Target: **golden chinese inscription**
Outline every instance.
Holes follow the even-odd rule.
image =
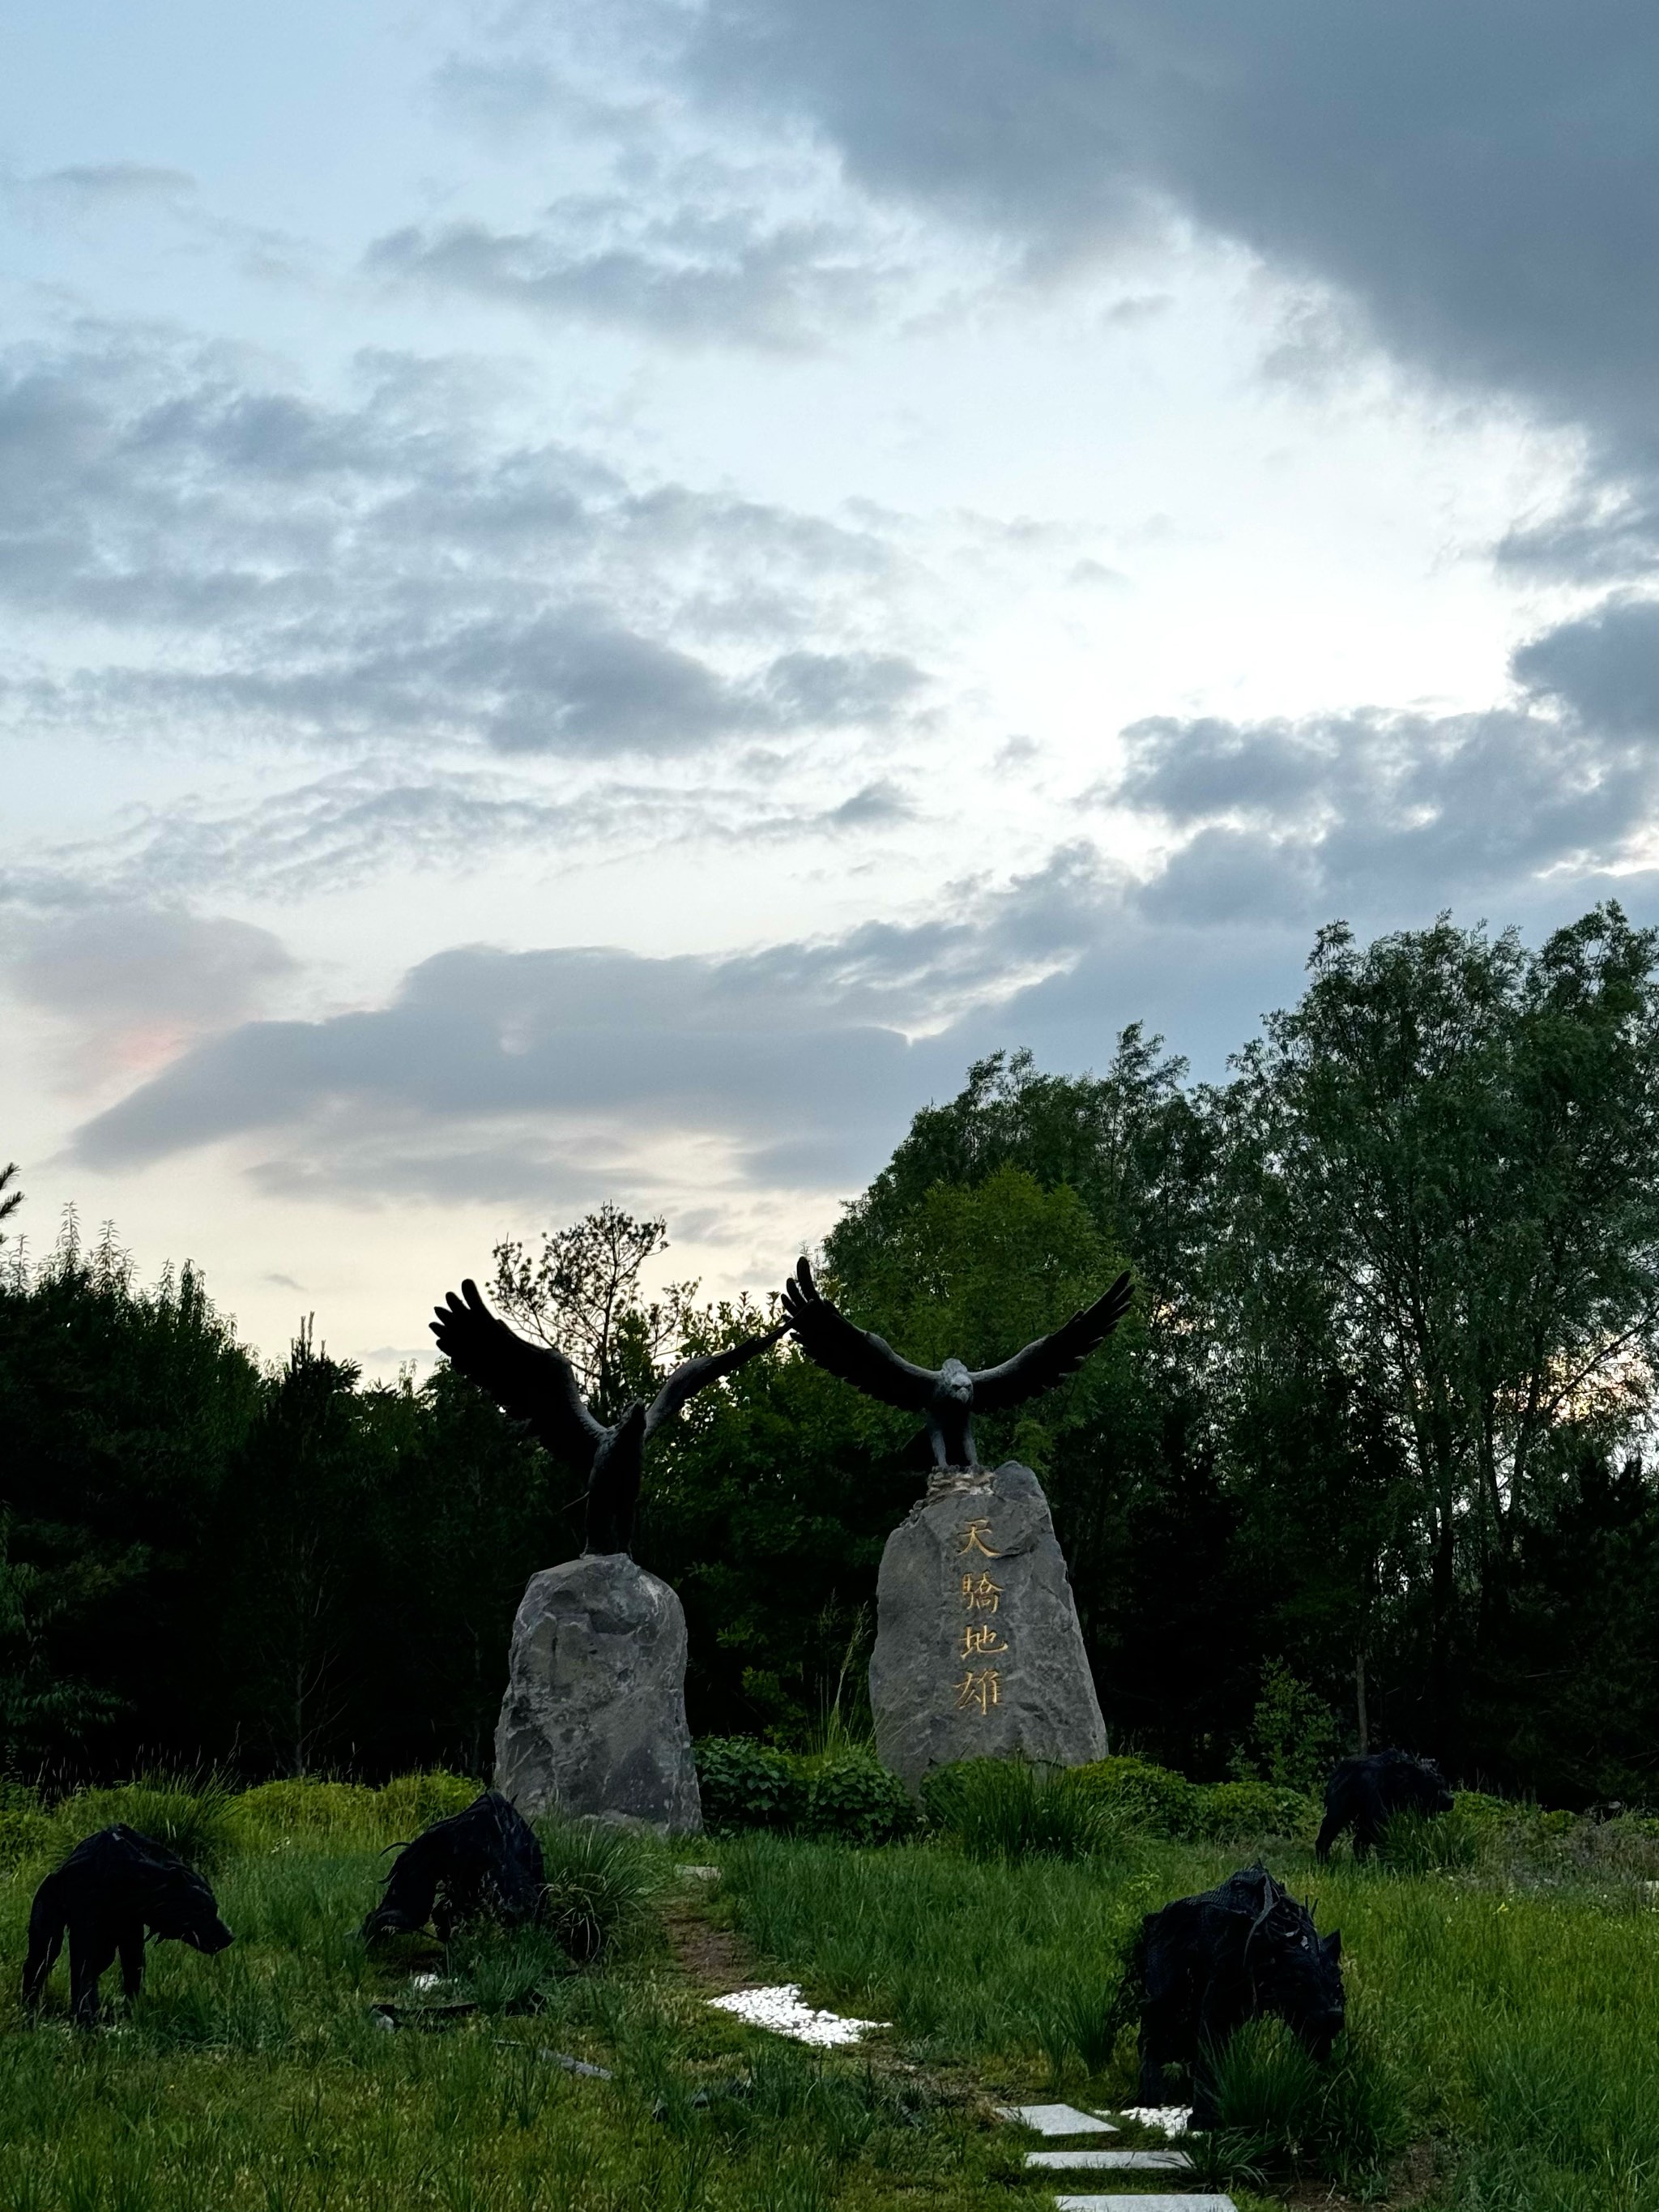
[[[984,1540],[983,1532],[988,1530],[990,1524],[989,1519],[976,1519],[970,1522],[963,1534],[959,1553],[963,1555],[975,1552],[988,1559],[997,1559],[1002,1555],[991,1550]]]
[[[1002,1586],[997,1584],[982,1571],[976,1579],[972,1574],[964,1574],[962,1578],[961,1594],[964,1607],[970,1612],[983,1611],[994,1613],[998,1611]]]
[[[995,1626],[988,1623],[980,1625],[969,1625],[964,1628],[959,1656],[967,1659],[978,1656],[1006,1654],[1010,1646],[998,1639],[998,1631]]]
[[[963,1681],[956,1686],[957,1711],[976,1707],[984,1715],[990,1706],[1000,1704],[1000,1675],[996,1668],[986,1668],[976,1671],[969,1668]]]

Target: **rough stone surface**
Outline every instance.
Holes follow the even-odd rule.
[[[586,1554],[532,1577],[514,1619],[508,1681],[496,1733],[495,1787],[527,1816],[550,1813],[646,1826],[661,1833],[698,1832],[702,1826],[700,1800],[684,1699],[688,1631],[676,1592],[623,1553]]]
[[[1011,1461],[996,1470],[947,1470],[933,1474],[927,1494],[887,1540],[878,1577],[877,1639],[870,1667],[870,1688],[879,1756],[914,1790],[934,1766],[973,1756],[1017,1756],[1068,1766],[1105,1757],[1106,1738],[1064,1563],[1042,1488],[1031,1470]]]

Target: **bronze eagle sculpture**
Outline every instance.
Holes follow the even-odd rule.
[[[972,1427],[973,1413],[1008,1411],[1072,1374],[1114,1330],[1130,1304],[1133,1285],[1126,1270],[1097,1300],[1046,1336],[1035,1340],[998,1366],[971,1372],[960,1360],[948,1358],[936,1371],[902,1358],[880,1335],[854,1327],[818,1291],[805,1256],[782,1292],[785,1315],[804,1351],[819,1365],[884,1403],[924,1413],[937,1468],[978,1468]]]
[[[629,1553],[642,1478],[644,1443],[699,1391],[740,1367],[785,1334],[786,1322],[725,1350],[687,1360],[671,1371],[652,1402],[632,1401],[612,1425],[604,1424],[584,1401],[571,1363],[556,1347],[531,1342],[509,1328],[486,1306],[475,1282],[465,1279],[459,1297],[450,1291],[429,1327],[451,1363],[486,1391],[509,1417],[523,1422],[556,1459],[587,1467],[584,1553]]]

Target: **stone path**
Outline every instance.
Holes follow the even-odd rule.
[[[1069,2137],[1083,2135],[1117,2133],[1115,2125],[1097,2115],[1083,2112],[1063,2103],[995,2107],[1000,2118],[1024,2124],[1047,2137]]]
[[[1219,2194],[1187,2195],[1117,2193],[1059,2196],[1055,2200],[1057,2212],[1237,2212],[1230,2197]]]
[[[1124,2173],[1161,2172],[1190,2168],[1191,2161],[1181,2150],[1141,2150],[1075,2147],[1026,2152],[1024,2160],[1027,2170]],[[1177,2194],[1118,2193],[1060,2194],[1053,2200],[1056,2212],[1237,2212],[1231,2197],[1217,2192]],[[1117,2132],[1114,2123],[1065,2104],[995,2107],[1000,2118],[1024,2124],[1052,2139]],[[1182,2108],[1158,2109],[1156,2115],[1148,2108],[1125,2116],[1164,2127],[1168,2134],[1184,2130],[1189,2114]]]
[[[1181,2151],[1078,2148],[1027,2152],[1024,2161],[1027,2168],[1077,2171],[1169,2171],[1190,2169],[1192,2160]]]

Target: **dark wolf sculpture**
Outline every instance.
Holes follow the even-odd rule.
[[[1185,2065],[1192,2088],[1194,2127],[1214,2124],[1213,2060],[1238,2027],[1267,2014],[1280,2018],[1317,2062],[1323,2063],[1346,2022],[1339,1933],[1320,1939],[1310,1912],[1259,1865],[1236,1872],[1212,1891],[1171,1903],[1144,1920],[1119,1996],[1139,2002],[1141,2103],[1152,2106],[1171,2102],[1163,2069],[1172,2063]]]
[[[582,1399],[571,1364],[560,1351],[522,1339],[487,1308],[473,1280],[465,1279],[459,1297],[449,1292],[430,1328],[450,1361],[491,1395],[507,1414],[525,1423],[555,1458],[588,1468],[584,1553],[626,1554],[630,1549],[642,1475],[644,1443],[697,1392],[741,1366],[785,1334],[784,1323],[724,1351],[690,1359],[672,1370],[649,1406],[636,1401],[609,1427],[598,1419]]]
[[[1130,1304],[1133,1286],[1127,1272],[1121,1274],[1099,1300],[996,1367],[971,1372],[959,1359],[949,1358],[935,1371],[902,1359],[878,1334],[859,1329],[817,1290],[807,1260],[803,1256],[783,1292],[785,1314],[804,1350],[816,1363],[881,1401],[925,1414],[936,1465],[939,1468],[978,1468],[972,1427],[973,1413],[1007,1411],[1054,1386],[1079,1367],[1115,1328]]]
[[[31,1909],[22,1995],[26,2008],[37,2011],[67,1931],[70,1949],[72,2017],[80,2027],[95,2026],[100,2014],[99,1979],[119,1954],[124,1994],[131,2000],[142,1989],[145,1935],[182,1942],[207,1954],[217,1954],[234,1940],[219,1916],[213,1893],[205,1880],[167,1848],[118,1823],[78,1843],[64,1862],[39,1886]]]
[[[367,1916],[359,1932],[364,1940],[420,1930],[430,1924],[445,1943],[464,1921],[487,1916],[510,1925],[534,1919],[541,1909],[545,1878],[541,1849],[529,1825],[507,1799],[492,1790],[483,1793],[465,1810],[430,1825],[401,1850],[384,1887],[380,1902]]]
[[[1426,1816],[1450,1812],[1454,1800],[1439,1767],[1433,1760],[1415,1758],[1393,1747],[1378,1752],[1343,1759],[1334,1770],[1326,1786],[1325,1816],[1316,1843],[1316,1855],[1322,1863],[1328,1857],[1331,1845],[1346,1829],[1352,1827],[1354,1856],[1365,1858],[1380,1843],[1384,1825],[1391,1814],[1406,1810]]]

